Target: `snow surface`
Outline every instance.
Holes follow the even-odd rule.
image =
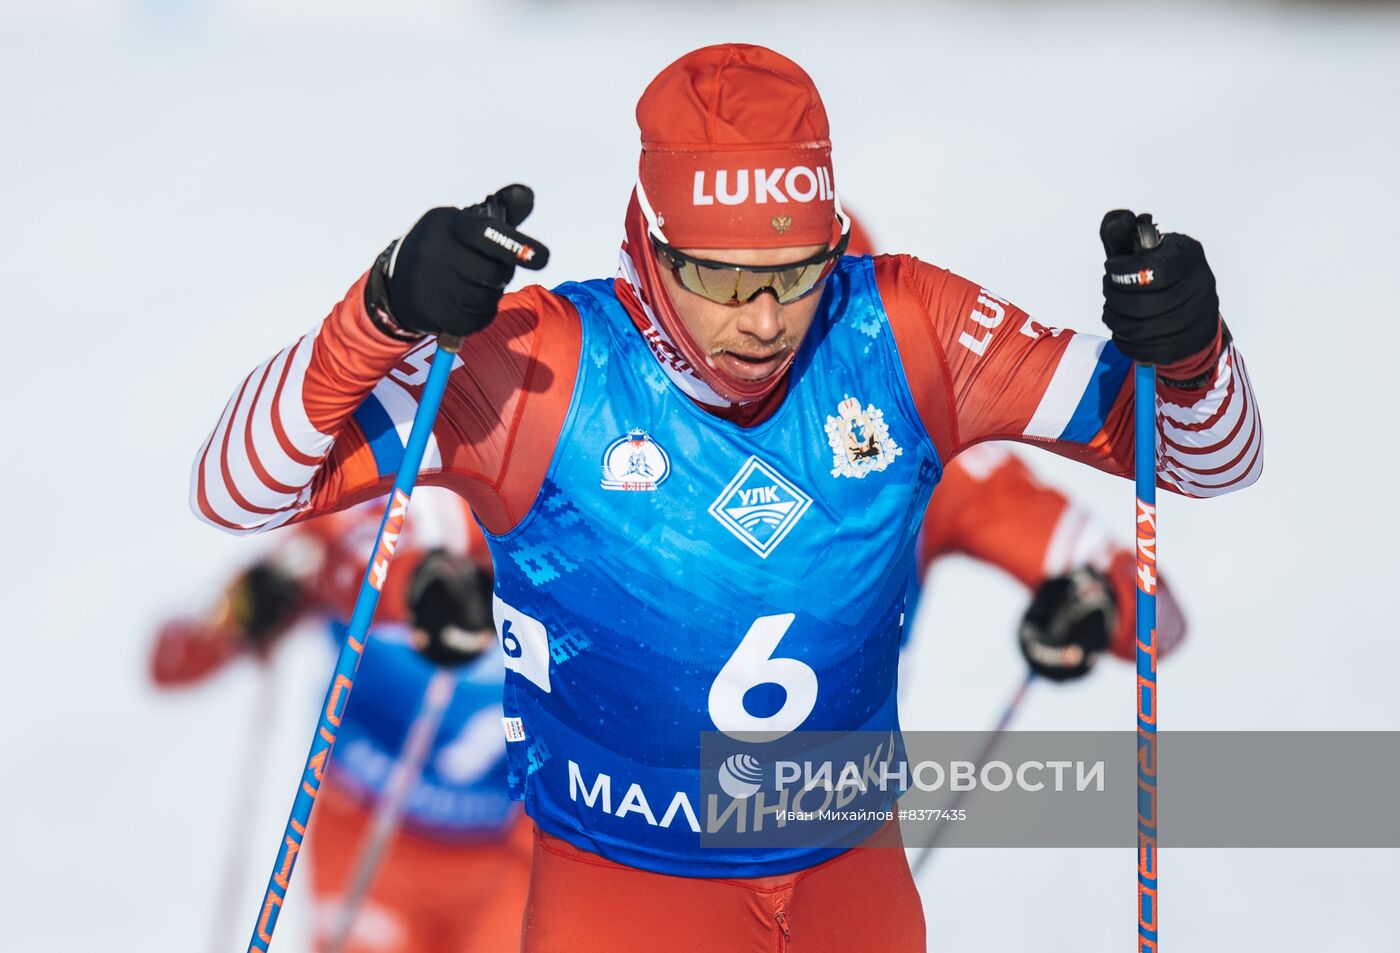
[[[1096,225],[1104,209],[1130,204],[1202,239],[1220,280],[1224,312],[1246,353],[1268,430],[1267,469],[1255,489],[1212,502],[1163,501],[1161,559],[1195,623],[1190,644],[1163,672],[1161,716],[1165,729],[1397,729],[1393,678],[1400,650],[1384,599],[1395,573],[1392,327],[1396,314],[1395,222],[1400,222],[1400,15],[1352,6],[1041,3],[500,3],[226,0],[0,2],[0,236],[8,539],[1,562],[10,625],[0,663],[0,947],[31,952],[204,950],[233,806],[255,674],[238,667],[199,693],[159,697],[144,685],[144,651],[161,616],[197,604],[258,545],[206,529],[185,508],[189,460],[245,370],[318,319],[390,238],[430,204],[465,203],[510,180],[531,183],[540,203],[528,227],[554,250],[543,283],[610,273],[636,156],[632,103],[655,70],[694,45],[736,38],[769,44],[803,62],[823,88],[835,132],[838,185],[890,250],[907,250],[976,278],[1048,322],[1094,330],[1099,303]],[[1163,935],[1170,951],[1380,949],[1392,945],[1396,851],[1168,850],[1162,851]],[[932,950],[1124,950],[1134,933],[1133,851],[956,851],[936,859],[922,881]],[[961,562],[939,570],[918,645],[908,727],[988,727],[1019,675],[1011,631],[1024,597],[1007,581]],[[241,949],[301,764],[328,658],[309,637],[282,653],[282,703],[251,851],[255,862],[224,950]],[[1125,666],[1106,664],[1081,686],[1034,689],[1017,725],[1029,728],[1131,728],[1132,677]],[[1126,528],[1130,486],[1038,454],[1038,469]],[[294,882],[275,949],[306,949],[307,898]]]

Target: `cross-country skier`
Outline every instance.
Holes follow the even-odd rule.
[[[523,941],[525,951],[690,949],[924,951],[923,913],[902,851],[785,845],[761,850],[702,846],[698,736],[703,732],[896,731],[896,669],[906,583],[924,507],[948,460],[975,443],[1001,438],[1036,444],[1121,476],[1132,472],[1131,360],[1157,364],[1161,485],[1186,496],[1213,496],[1253,483],[1261,470],[1261,432],[1243,364],[1220,320],[1214,278],[1197,241],[1175,233],[1148,249],[1131,212],[1105,216],[1104,318],[1114,341],[1048,327],[979,285],[909,256],[844,257],[847,221],[836,199],[826,114],[810,78],[796,64],[764,48],[729,44],[688,53],[654,78],[636,107],[643,147],[617,278],[502,294],[518,263],[538,268],[548,252],[518,228],[534,204],[529,189],[511,185],[468,209],[434,208],[388,248],[318,327],[255,369],[237,390],[195,462],[191,504],[210,523],[241,533],[317,516],[386,490],[438,333],[467,335],[424,464],[424,480],[460,492],[487,531],[495,569],[496,623],[506,651],[505,711],[511,786],[538,827]],[[866,847],[900,846],[897,826],[872,829]],[[893,154],[888,175],[913,167]],[[651,475],[628,473],[640,453]]]
[[[341,906],[367,859],[367,844],[389,780],[434,672],[439,666],[453,669],[450,702],[366,895],[356,908],[346,943],[332,953],[444,953],[517,950],[531,855],[531,827],[506,792],[505,744],[501,732],[502,656],[492,627],[490,582],[478,563],[486,560],[484,541],[464,504],[448,493],[429,490],[415,498],[414,513],[397,556],[397,573],[385,586],[306,842],[316,909],[316,949],[326,950],[343,922]],[[295,527],[270,553],[242,572],[226,587],[215,611],[203,620],[176,620],[162,627],[151,658],[153,679],[164,687],[198,682],[243,653],[268,654],[274,643],[299,622],[316,616],[339,645],[384,507],[380,500]]]

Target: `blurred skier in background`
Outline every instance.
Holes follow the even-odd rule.
[[[508,798],[501,704],[504,664],[492,622],[490,579],[480,532],[460,498],[428,489],[414,498],[413,516],[383,591],[305,845],[315,906],[316,949],[325,953],[455,953],[517,950],[529,876],[532,834],[519,806]],[[176,619],[160,628],[151,657],[151,678],[164,688],[197,684],[242,655],[266,658],[280,640],[302,622],[315,621],[340,645],[384,506],[378,499],[283,533],[276,546],[229,582],[213,612],[198,620]],[[392,833],[379,856],[370,848],[396,769],[403,766],[414,724],[435,703],[437,727],[392,820]]]
[[[1038,481],[1025,463],[1005,445],[983,444],[965,451],[946,470],[920,532],[917,579],[906,611],[913,619],[931,565],[948,556],[965,555],[1000,568],[1033,592],[1018,629],[1018,646],[1032,673],[1055,682],[1084,677],[1104,652],[1130,662],[1136,659],[1134,552],[1113,540],[1098,521],[1059,491]],[[1159,658],[1172,652],[1186,636],[1186,620],[1169,586],[1159,578],[1157,598]],[[901,680],[906,685],[909,644],[914,625],[907,626]]]

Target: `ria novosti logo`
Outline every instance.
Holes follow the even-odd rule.
[[[718,769],[718,782],[720,787],[728,796],[737,800],[748,798],[759,790],[763,777],[762,766],[757,759],[746,753],[739,753],[728,756]]]

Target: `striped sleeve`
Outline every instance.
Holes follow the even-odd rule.
[[[1187,496],[1205,497],[1218,495],[1256,481],[1262,469],[1262,429],[1244,360],[1232,343],[1216,359],[1208,388],[1190,398],[1169,387],[1159,388],[1159,479]]]
[[[289,429],[281,414],[282,396],[294,416],[306,417],[298,399],[305,370],[304,356],[314,347],[315,330],[253,370],[230,398],[218,422],[197,455],[191,481],[191,505],[197,515],[212,524],[238,534],[280,526],[294,515],[296,504],[310,484],[317,465],[330,447],[333,438],[308,425]]]
[[[408,342],[392,339],[375,326],[364,309],[362,278],[318,327],[253,370],[239,385],[195,459],[189,501],[199,518],[233,533],[257,532],[344,508],[387,493],[397,475],[436,348],[436,339]],[[468,502],[476,517],[494,532],[504,532],[522,518],[538,494],[570,402],[580,353],[581,333],[576,313],[567,301],[534,286],[506,295],[492,324],[468,338],[452,367],[420,470],[419,485],[447,487]]]
[[[1117,475],[1131,476],[1133,466],[1132,363],[1106,338],[1041,325],[1011,303],[974,283],[909,257],[876,259],[877,280],[921,415],[944,460],[983,440],[1011,440],[1039,445]],[[1239,350],[1219,333],[1211,348],[1177,365],[1158,369],[1158,485],[1191,498],[1217,496],[1254,483],[1262,468],[1262,431],[1249,382]],[[1200,384],[1188,390],[1166,382],[1189,379]]]
[[[387,447],[381,435],[377,448],[356,420],[361,405],[374,397],[390,372],[405,366],[411,371],[421,360],[403,352],[413,346],[387,338],[370,324],[362,305],[362,278],[321,324],[253,370],[238,386],[194,461],[190,490],[191,509],[206,522],[233,533],[261,532],[301,518],[311,511],[328,512],[382,491],[394,470],[382,471],[378,465]]]

